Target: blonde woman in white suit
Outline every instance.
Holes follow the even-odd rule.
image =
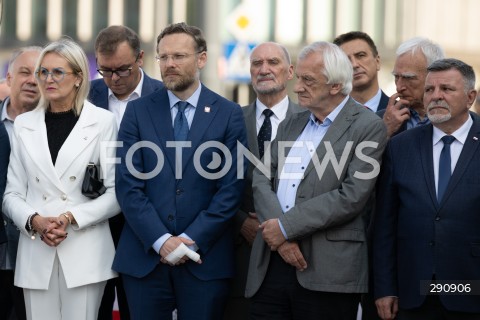
[[[114,166],[106,164],[115,154],[114,148],[105,148],[104,142],[116,140],[117,129],[114,116],[108,111],[96,107],[86,100],[89,89],[88,61],[82,49],[73,41],[64,38],[45,47],[37,61],[36,74],[42,97],[37,108],[16,118],[6,189],[3,202],[3,210],[14,222],[21,231],[15,275],[15,285],[23,288],[28,320],[75,320],[96,319],[106,280],[118,276],[111,268],[115,252],[107,220],[120,211],[115,195],[114,184]],[[94,162],[102,168],[106,192],[93,200],[81,194],[81,187],[88,162]]]

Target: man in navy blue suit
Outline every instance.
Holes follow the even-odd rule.
[[[91,81],[89,100],[97,106],[111,111],[116,117],[118,127],[119,127],[128,102],[149,94],[163,87],[162,82],[151,78],[142,70],[144,52],[141,48],[139,36],[131,29],[125,26],[110,26],[100,31],[97,36],[95,44],[95,51],[98,71],[104,78]],[[98,320],[107,320],[112,319],[112,311],[116,292],[121,320],[130,320],[129,311],[121,278],[114,278],[107,282],[98,315]],[[124,223],[124,215],[120,213],[109,220],[110,227],[114,244],[117,246]]]
[[[168,25],[157,38],[157,58],[165,87],[151,95],[129,102],[119,132],[119,139],[123,144],[117,151],[120,161],[116,173],[116,187],[117,197],[126,219],[112,268],[122,274],[132,319],[144,320],[155,319],[171,319],[173,310],[177,309],[179,319],[211,320],[222,319],[223,311],[229,290],[229,279],[234,273],[232,220],[239,206],[244,186],[243,179],[237,179],[237,144],[241,143],[246,146],[246,130],[240,106],[222,97],[205,87],[199,80],[200,73],[207,61],[207,45],[200,29],[183,23]]]
[[[426,76],[423,101],[430,124],[406,131],[392,138],[385,151],[383,166],[377,189],[377,208],[374,227],[374,275],[376,303],[378,312],[382,319],[393,319],[398,315],[398,319],[480,319],[480,298],[477,285],[467,282],[480,279],[480,216],[478,212],[480,205],[480,140],[480,118],[468,112],[476,97],[474,70],[470,66],[456,59],[441,59],[430,65]],[[442,291],[437,295],[431,295],[431,289],[439,287],[451,292],[454,284],[457,288],[458,294],[449,295]],[[465,284],[472,285],[470,295],[465,289]]]

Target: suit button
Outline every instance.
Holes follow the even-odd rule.
[[[430,241],[429,244],[431,246],[435,246],[435,241]]]
[[[435,216],[435,221],[440,221],[440,217],[438,215],[436,218]]]
[[[61,197],[61,198],[63,201],[67,200],[67,195],[66,194],[62,194]]]
[[[169,221],[173,221],[174,219],[173,215],[168,215],[168,219]]]
[[[181,189],[177,189],[176,191],[176,195],[180,195],[182,192],[182,190]]]

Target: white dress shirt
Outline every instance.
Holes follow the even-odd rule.
[[[460,155],[464,145],[473,122],[470,116],[469,116],[467,121],[458,129],[450,135],[455,136],[455,141],[451,144],[450,148],[451,166],[451,171],[453,175],[455,167]],[[442,131],[434,126],[433,129],[432,141],[433,143],[433,159],[434,165],[435,185],[438,194],[439,161],[440,155],[444,145],[441,138],[447,134]]]

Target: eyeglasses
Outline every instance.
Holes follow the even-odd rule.
[[[55,68],[50,72],[45,68],[40,68],[36,73],[36,77],[40,80],[45,82],[50,74],[53,80],[53,81],[58,82],[62,81],[66,75],[73,74],[77,74],[74,72],[67,72],[65,71],[61,68]]]
[[[127,77],[131,75],[131,72],[133,68],[133,63],[131,66],[127,68],[113,69],[103,69],[97,68],[97,72],[104,77],[110,78],[114,76],[112,75],[115,74],[119,77]],[[140,54],[139,52],[134,62],[135,63],[138,61]]]
[[[170,57],[175,64],[180,64],[184,63],[187,58],[200,52],[196,52],[194,53],[179,53],[168,55],[169,54],[164,54],[155,57],[156,61],[160,63],[166,63]]]

